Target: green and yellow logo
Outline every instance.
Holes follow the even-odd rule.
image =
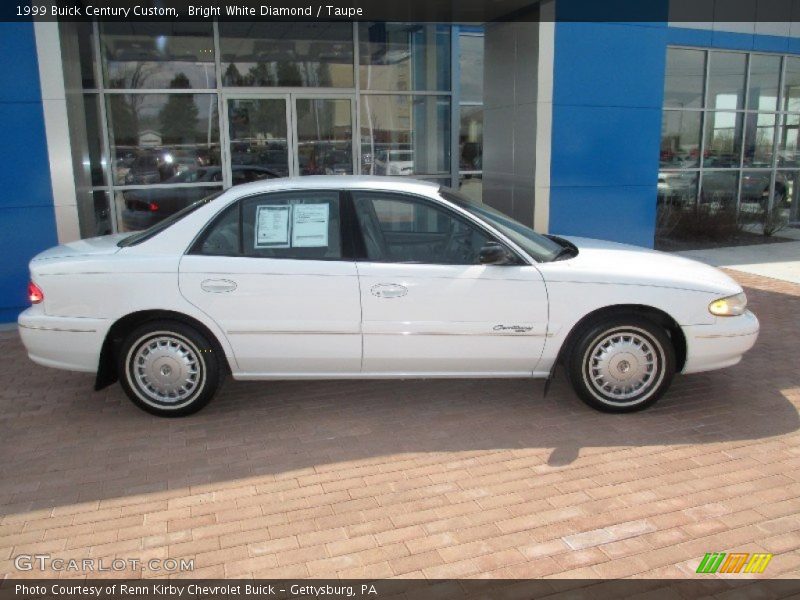
[[[704,557],[697,568],[696,573],[710,574],[721,573],[763,573],[773,556],[771,553],[755,553],[751,554],[747,553],[706,553]]]

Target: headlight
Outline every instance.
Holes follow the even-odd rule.
[[[743,292],[738,294],[713,301],[709,305],[709,310],[713,315],[726,317],[731,316],[737,316],[743,314],[746,308],[747,300],[745,293]]]

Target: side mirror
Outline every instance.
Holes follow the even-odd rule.
[[[490,243],[482,247],[479,253],[479,263],[486,265],[501,265],[510,264],[512,261],[512,257],[504,247],[496,243]]]

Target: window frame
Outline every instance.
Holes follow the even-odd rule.
[[[350,217],[352,230],[355,237],[355,261],[379,264],[391,264],[441,266],[528,266],[529,262],[495,232],[479,220],[465,216],[458,211],[443,203],[423,195],[400,191],[390,190],[353,189],[345,192],[350,205],[351,212]],[[412,202],[416,201],[438,210],[460,222],[476,229],[485,235],[490,243],[496,243],[503,247],[515,260],[504,265],[484,265],[480,262],[470,263],[427,262],[415,261],[375,260],[368,257],[362,229],[357,217],[355,194],[364,193]]]

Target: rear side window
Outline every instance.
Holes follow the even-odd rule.
[[[239,203],[237,202],[225,209],[206,229],[195,244],[190,253],[214,256],[236,256],[240,254],[240,239],[239,228],[240,224],[239,213]]]
[[[229,208],[214,221],[198,240],[191,253],[215,256],[242,256],[262,258],[321,260],[337,260],[342,258],[340,204],[338,191],[309,191],[274,193],[246,198]]]

